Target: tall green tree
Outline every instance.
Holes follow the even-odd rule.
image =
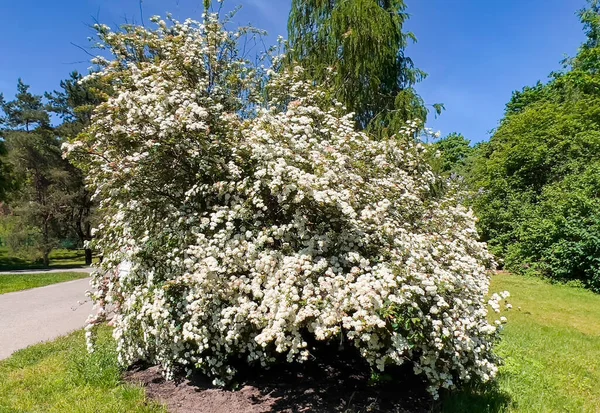
[[[522,272],[530,271],[561,280],[579,280],[592,289],[600,291],[600,178],[600,74],[600,41],[600,10],[597,0],[591,0],[588,8],[578,12],[588,37],[574,58],[565,60],[565,70],[551,74],[549,82],[515,92],[507,106],[505,116],[488,144],[477,151],[470,174],[472,186],[476,193],[474,207],[480,219],[480,230],[497,256],[501,258],[509,269]]]
[[[75,137],[86,127],[90,124],[93,111],[96,106],[103,101],[107,89],[99,81],[91,79],[83,82],[83,77],[77,72],[72,72],[69,78],[60,82],[61,90],[46,93],[49,111],[56,113],[62,119],[62,123],[54,129],[62,142]],[[68,162],[65,171],[69,176],[69,183],[68,192],[70,199],[68,205],[64,205],[68,216],[65,220],[66,225],[78,238],[81,244],[85,245],[87,241],[91,241],[92,237],[91,232],[95,209],[95,205],[91,198],[91,192],[86,188],[82,171]],[[92,264],[92,250],[86,246],[85,251],[86,264]]]
[[[3,138],[2,133],[1,125],[5,124],[5,117],[1,111],[0,113],[0,138],[2,138],[0,141],[0,202],[5,203],[7,194],[12,186],[12,178],[11,174],[10,167],[6,159],[7,151],[5,139]],[[4,106],[6,102],[2,93],[0,93],[0,109]]]
[[[415,67],[412,61],[404,52],[409,40],[416,40],[414,34],[402,30],[407,17],[404,0],[293,0],[288,24],[289,46],[288,56],[291,63],[300,63],[306,70],[309,77],[317,82],[322,82],[328,79],[332,84],[335,97],[354,113],[358,126],[362,128],[372,128],[380,131],[389,129],[393,132],[407,120],[426,119],[427,110],[423,101],[414,89],[414,85],[425,77],[425,73]],[[441,105],[434,105],[437,111],[441,111]]]
[[[445,173],[457,173],[462,174],[468,160],[474,150],[469,140],[459,133],[450,133],[450,134],[434,143],[433,146],[439,153],[439,169]]]
[[[17,83],[17,92],[13,101],[8,102],[2,101],[2,108],[5,114],[4,121],[7,127],[11,128],[22,129],[29,132],[31,128],[42,127],[48,127],[50,123],[48,113],[42,101],[42,96],[34,95],[29,92],[29,87],[20,78]]]
[[[4,113],[2,135],[8,148],[7,161],[11,167],[16,184],[10,194],[9,203],[15,214],[21,218],[24,226],[34,228],[38,237],[34,240],[26,240],[35,243],[41,253],[45,266],[49,265],[49,254],[58,244],[64,233],[63,223],[65,186],[69,183],[64,167],[66,162],[61,158],[60,142],[56,137],[50,123],[50,117],[43,102],[43,97],[30,93],[28,85],[19,80],[17,86],[17,93],[14,100],[2,103],[1,108]]]

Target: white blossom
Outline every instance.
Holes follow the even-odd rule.
[[[391,139],[377,140],[355,129],[352,117],[341,105],[330,102],[326,91],[305,80],[301,69],[263,72],[240,58],[235,50],[239,35],[225,31],[214,15],[207,15],[203,22],[188,21],[169,24],[155,17],[156,31],[140,27],[118,34],[101,25],[98,32],[115,56],[96,76],[111,84],[114,94],[96,110],[91,127],[65,149],[87,167],[89,184],[99,201],[103,219],[96,229],[95,246],[103,252],[102,268],[94,274],[92,296],[100,309],[89,325],[99,322],[111,302],[119,359],[126,364],[142,359],[161,364],[170,375],[177,366],[201,369],[222,386],[236,374],[231,362],[238,359],[264,366],[278,361],[301,362],[310,359],[309,338],[320,342],[346,340],[377,370],[411,361],[417,374],[426,375],[432,393],[472,379],[489,380],[497,374],[496,359],[492,351],[499,330],[487,321],[486,297],[489,285],[488,267],[492,262],[484,243],[478,243],[473,213],[458,203],[451,193],[442,196],[433,191],[437,180],[424,158],[425,147],[413,141],[418,122],[410,122]],[[505,296],[494,294],[488,302],[495,311]],[[262,101],[261,85],[266,77],[269,102]],[[145,50],[149,57],[131,56],[132,50]]]

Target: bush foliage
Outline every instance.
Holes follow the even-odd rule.
[[[160,363],[170,375],[179,368],[200,369],[222,385],[234,377],[237,362],[266,366],[280,361],[303,362],[313,358],[315,345],[331,343],[354,347],[376,370],[409,362],[429,380],[431,393],[469,381],[488,381],[498,371],[493,350],[498,327],[487,321],[488,266],[492,263],[485,244],[478,242],[473,214],[457,202],[451,193],[436,195],[437,178],[425,160],[424,147],[414,140],[415,125],[409,124],[394,137],[378,141],[355,129],[352,115],[331,99],[329,90],[306,80],[300,67],[276,72],[252,65],[237,53],[238,40],[252,31],[226,32],[216,15],[208,14],[205,21],[165,22],[156,18],[157,29],[129,26],[119,33],[98,25],[99,37],[115,58],[97,61],[104,68],[94,76],[110,84],[115,93],[97,109],[90,128],[64,148],[85,169],[104,218],[96,231],[97,246],[103,253],[102,270],[94,274],[95,298],[101,308],[89,326],[101,320],[108,302],[114,307],[115,336],[121,361],[128,364],[140,359]],[[501,297],[495,293],[489,303],[498,311]]]

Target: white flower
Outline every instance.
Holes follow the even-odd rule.
[[[89,324],[97,324],[106,315],[105,304],[111,304],[120,361],[126,364],[142,359],[161,364],[168,377],[179,367],[200,369],[222,386],[235,376],[230,361],[240,356],[262,367],[281,360],[302,362],[310,359],[305,334],[318,341],[339,342],[340,335],[357,348],[366,361],[379,370],[411,360],[417,374],[424,374],[435,396],[440,387],[454,388],[460,381],[493,379],[497,371],[493,348],[499,330],[487,321],[487,303],[496,312],[508,294],[493,294],[486,304],[491,259],[485,244],[478,242],[473,213],[458,203],[451,192],[441,197],[431,191],[439,178],[427,167],[422,146],[412,140],[420,123],[410,121],[391,139],[375,139],[355,129],[353,120],[340,103],[327,101],[327,92],[305,79],[301,67],[279,72],[253,66],[235,53],[240,34],[225,31],[215,15],[208,14],[203,22],[190,21],[166,23],[155,17],[156,31],[141,27],[130,33],[115,33],[99,25],[100,36],[115,56],[96,76],[111,84],[114,94],[97,108],[91,126],[65,149],[87,166],[89,187],[100,201],[101,217],[94,245],[104,253],[100,270],[93,275],[91,296],[100,308]],[[145,49],[157,58],[142,63],[128,52]],[[269,94],[260,88],[267,81]],[[268,94],[270,102],[259,100]]]

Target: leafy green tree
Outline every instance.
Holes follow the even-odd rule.
[[[317,82],[322,82],[326,79],[332,80],[335,97],[354,113],[359,127],[380,130],[391,129],[393,133],[407,120],[426,119],[427,110],[423,101],[414,89],[414,85],[427,75],[415,67],[412,61],[404,52],[409,40],[416,40],[414,34],[402,31],[407,17],[404,0],[293,0],[288,24],[289,44],[288,56],[292,63],[299,62],[305,69],[309,77]],[[434,105],[437,112],[441,111],[442,105]]]
[[[470,141],[461,134],[459,133],[451,133],[433,144],[434,148],[439,152],[439,156],[440,170],[445,173],[455,173],[462,174],[466,164],[473,151]]]
[[[600,0],[588,0],[588,7],[580,10],[578,14],[583,24],[587,39],[582,45],[577,56],[573,59],[567,59],[567,62],[571,64],[574,69],[579,69],[592,74],[597,74],[600,69]]]
[[[593,0],[588,8],[579,13],[589,38],[575,57],[566,61],[565,71],[551,74],[550,81],[515,93],[507,106],[506,115],[488,144],[476,151],[469,175],[473,189],[478,193],[473,203],[480,220],[480,230],[496,255],[503,259],[508,269],[522,272],[530,271],[560,280],[579,280],[592,289],[600,291],[600,230],[599,221],[600,193],[598,185],[600,150],[600,76],[596,69],[600,63],[598,36],[600,25],[598,2]]]

